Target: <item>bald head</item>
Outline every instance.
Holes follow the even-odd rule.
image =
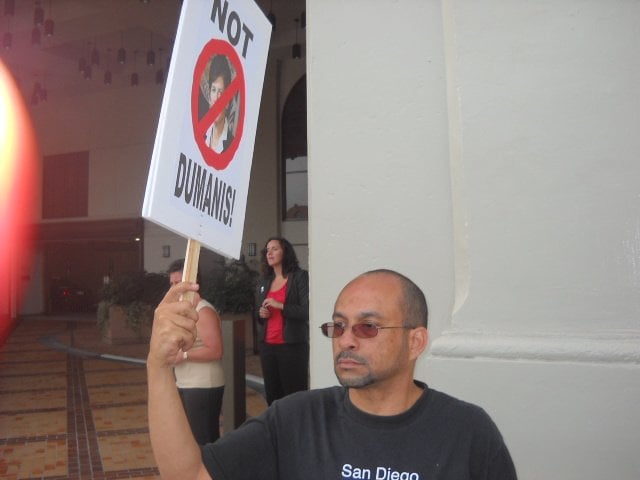
[[[425,296],[421,289],[411,280],[407,277],[395,271],[387,269],[377,269],[363,273],[348,283],[343,289],[338,298],[339,298],[348,286],[362,278],[374,276],[378,276],[382,278],[387,277],[390,283],[397,282],[400,294],[397,300],[404,316],[404,326],[417,327],[421,326],[427,328],[428,324],[428,308]]]

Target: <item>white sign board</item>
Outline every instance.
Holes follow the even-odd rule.
[[[255,135],[272,25],[253,1],[211,0],[185,0],[182,9],[157,131],[143,206],[142,216],[180,235],[196,240],[212,250],[229,257],[238,258],[240,254]]]

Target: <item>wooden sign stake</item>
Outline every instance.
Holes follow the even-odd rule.
[[[183,281],[191,282],[195,283],[197,280],[199,258],[201,245],[199,241],[189,238],[186,251],[182,280]],[[195,292],[187,292],[181,296],[181,300],[187,300],[192,301],[194,300]]]

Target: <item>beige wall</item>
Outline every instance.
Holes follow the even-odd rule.
[[[41,151],[44,156],[75,151],[90,150],[89,185],[89,218],[94,219],[140,216],[149,165],[163,90],[163,86],[153,84],[139,87],[116,87],[100,89],[96,94],[61,98],[52,93],[48,102],[40,104],[32,110]]]

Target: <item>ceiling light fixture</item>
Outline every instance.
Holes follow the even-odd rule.
[[[91,56],[91,64],[94,66],[99,66],[100,64],[100,56],[99,52],[95,43],[94,44],[94,48],[92,49]]]
[[[123,64],[126,62],[126,50],[124,49],[123,42],[123,33],[121,30],[121,47],[118,51],[117,55],[117,59],[118,63]]]
[[[31,45],[34,46],[40,46],[41,44],[41,34],[39,28],[35,25],[31,33]]]
[[[54,30],[54,25],[55,25],[51,15],[52,4],[52,0],[49,0],[49,15],[47,19],[44,23],[44,30],[45,36],[49,37],[53,36]]]
[[[85,79],[86,77],[86,70],[87,68],[90,64],[87,62],[86,57],[86,45],[83,45],[82,51],[82,55],[79,60],[78,63],[78,69],[81,74]]]
[[[2,42],[4,50],[10,50],[12,45],[12,35],[10,32],[6,32],[3,36],[3,42]]]
[[[36,26],[42,26],[44,22],[44,11],[42,7],[41,6],[39,1],[36,1],[35,6],[36,4],[34,11],[34,16],[33,18],[35,27]]]
[[[3,48],[6,50],[10,50],[12,46],[12,35],[10,31],[10,21],[8,17],[7,22],[7,32],[4,33],[2,41]]]
[[[111,85],[112,83],[112,73],[110,69],[111,61],[111,50],[109,47],[107,50],[107,62],[106,69],[104,73],[103,81],[105,85]]]
[[[152,32],[150,39],[150,47],[147,53],[146,58],[146,62],[148,66],[154,66],[155,64],[155,53],[153,50],[153,34]]]
[[[298,27],[299,19],[297,18],[295,19],[296,25],[296,42],[293,44],[292,49],[292,58],[296,59],[301,58],[301,46],[298,42]]]
[[[155,79],[156,84],[163,84],[164,82],[164,72],[163,68],[159,68],[156,72]],[[162,57],[163,49],[159,47],[159,64],[162,65]]]
[[[47,101],[48,97],[48,93],[44,84],[37,80],[34,83],[31,98],[31,104],[36,105],[41,101]]]
[[[5,16],[9,15],[13,16],[15,13],[15,0],[5,0],[4,14]]]
[[[131,86],[138,86],[139,82],[139,76],[137,72],[135,71],[136,67],[137,59],[137,50],[134,50],[134,71],[131,75],[130,82]]]
[[[274,13],[273,12],[272,6],[273,4],[273,0],[271,0],[269,13],[268,13],[267,17],[269,21],[272,25],[272,30],[275,30],[276,28],[276,17]]]

